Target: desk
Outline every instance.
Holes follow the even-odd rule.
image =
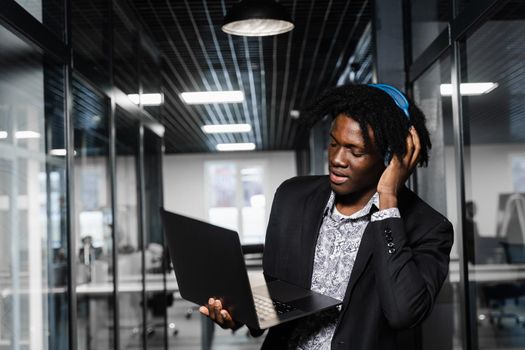
[[[77,295],[97,296],[98,295],[102,296],[113,293],[113,282],[91,282],[77,285],[76,288]],[[131,293],[142,292],[143,288],[142,277],[141,275],[120,276],[118,283],[118,291],[124,293]],[[164,276],[161,274],[146,274],[146,292],[157,292],[164,291]],[[178,293],[178,286],[173,274],[166,274],[166,291],[169,292]]]
[[[488,282],[521,281],[519,280],[525,281],[525,264],[480,264],[474,265],[469,263],[469,277],[468,275],[469,282]],[[452,283],[458,283],[460,280],[459,261],[451,261],[449,267],[449,281]]]

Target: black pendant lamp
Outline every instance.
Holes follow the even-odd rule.
[[[229,34],[243,36],[270,36],[284,33],[292,30],[294,26],[289,15],[284,7],[273,0],[242,0],[231,8],[225,16],[222,30]]]

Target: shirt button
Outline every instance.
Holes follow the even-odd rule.
[[[388,241],[387,246],[390,248],[394,247],[394,243],[393,242],[389,242]]]
[[[388,242],[392,242],[393,240],[392,236],[388,235],[387,237],[386,235],[386,241]]]
[[[390,248],[388,251],[389,254],[391,254],[395,253],[396,249],[394,248]]]
[[[387,234],[387,235],[392,233],[391,229],[387,227],[387,228],[384,229],[384,233]]]

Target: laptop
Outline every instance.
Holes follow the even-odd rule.
[[[237,232],[161,209],[164,230],[180,293],[183,298],[199,305],[205,305],[210,297],[221,299],[223,305],[230,313],[233,319],[255,329],[264,329],[340,305],[342,301],[291,284],[281,280],[261,279],[257,285],[252,285],[247,272],[241,244]]]

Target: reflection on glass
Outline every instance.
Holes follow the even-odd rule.
[[[146,47],[142,47],[142,51],[141,58],[142,62],[140,66],[142,70],[141,73],[142,94],[161,94],[161,75],[157,73],[160,71],[160,57],[154,57],[154,52]],[[152,116],[158,120],[160,119],[161,107],[157,105],[144,105],[144,109]]]
[[[426,1],[410,1],[411,7],[411,16],[412,52],[412,56],[415,60],[428,46],[447,26],[452,17],[452,0],[428,0]]]
[[[68,349],[67,261],[66,214],[65,158],[50,155],[53,148],[64,148],[64,113],[63,109],[64,83],[61,67],[51,63],[31,47],[0,26],[0,224],[2,228],[0,232],[0,349]]]
[[[161,225],[160,210],[163,204],[162,193],[162,139],[148,128],[144,128],[144,199],[145,221],[144,225],[145,245],[146,299],[146,317],[147,347],[151,347],[155,344],[162,343],[165,338],[167,330],[166,310],[173,302],[173,296],[174,290],[170,290],[166,294],[166,261],[167,255],[164,250],[164,237]]]
[[[452,108],[450,96],[440,96],[440,84],[450,83],[450,59],[447,54],[414,83],[414,99],[417,106],[422,110],[426,117],[432,145],[428,167],[417,169],[417,190],[419,195],[434,208],[447,217],[456,228],[457,224],[457,216],[454,149],[453,138]],[[457,246],[454,245],[451,252],[450,272],[436,301],[433,312],[423,324],[423,334],[422,341],[424,349],[432,349],[449,350],[462,348],[461,315],[459,279],[459,264]],[[455,231],[456,237],[459,232]]]
[[[266,229],[266,214],[265,179],[264,164],[234,162],[207,162],[205,166],[206,170],[205,180],[207,188],[208,204],[208,217],[210,223],[237,231],[240,236],[241,242],[245,244],[263,243]]]
[[[138,184],[137,180],[138,132],[138,125],[133,118],[129,116],[121,109],[117,107],[116,114],[116,179],[116,201],[115,205],[116,217],[116,230],[118,241],[116,248],[118,252],[118,271],[119,309],[120,345],[122,349],[142,348],[143,315],[142,298],[142,254],[143,244],[139,228]]]
[[[115,86],[127,94],[137,94],[139,91],[139,85],[137,68],[136,39],[133,29],[126,26],[129,21],[120,19],[120,14],[114,12],[114,45],[113,49],[114,57],[114,78]]]
[[[265,229],[266,201],[264,193],[264,171],[262,166],[252,166],[250,167],[244,167],[240,169],[240,173],[243,193],[242,214],[242,220],[243,226],[242,233],[243,243],[260,243],[264,241]]]
[[[210,223],[234,230],[238,230],[238,219],[236,193],[236,176],[237,168],[234,163],[210,163],[206,165],[206,178],[209,184],[210,191],[207,191],[209,198],[209,206],[208,213]]]
[[[59,37],[62,37],[64,12],[64,3],[60,0],[14,0],[37,20],[45,25]]]
[[[109,126],[105,99],[75,77],[73,81],[73,114],[75,153],[74,157],[75,213],[74,217],[77,253],[76,265],[77,281],[77,332],[79,349],[108,349],[113,347],[113,307],[112,303],[113,281],[112,254],[113,254],[111,200],[109,169]]]
[[[471,319],[476,328],[473,337],[478,349],[504,348],[525,349],[523,330],[525,323],[525,215],[525,193],[522,180],[525,176],[523,161],[525,154],[525,111],[523,63],[525,59],[525,49],[522,39],[525,34],[525,4],[521,2],[511,2],[462,43],[462,55],[465,61],[462,73],[462,83],[493,82],[499,85],[487,94],[462,97],[465,135],[465,200],[464,237],[471,237],[472,241],[468,258],[471,263],[469,276],[472,290],[470,304],[474,306]]]
[[[108,24],[108,15],[110,6],[106,0],[76,0],[71,2],[72,22],[71,20],[72,31],[75,67],[83,72],[84,74],[89,75],[90,80],[100,85],[105,84],[109,82],[109,57],[107,50],[109,45],[108,40],[109,36],[107,32]]]

